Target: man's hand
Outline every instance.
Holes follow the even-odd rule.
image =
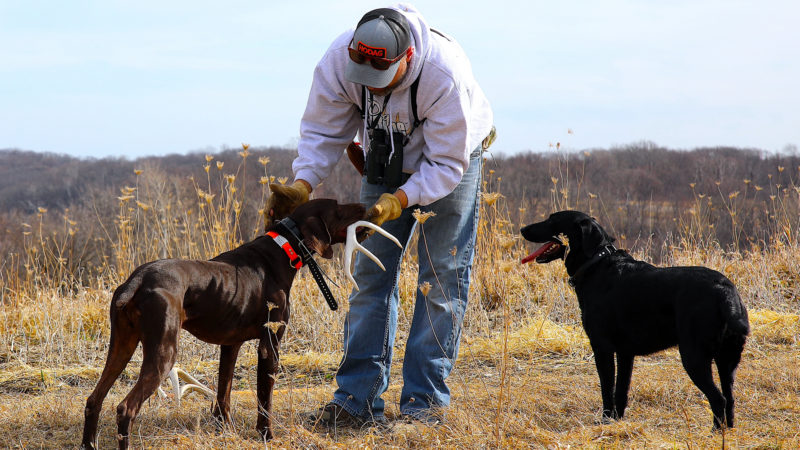
[[[366,219],[376,225],[380,226],[387,221],[396,219],[401,215],[403,207],[401,201],[398,195],[389,193],[384,193],[373,206],[369,208],[366,215]],[[406,197],[402,191],[398,191],[398,193],[402,193],[402,197]]]
[[[296,180],[292,185],[288,186],[275,183],[269,185],[271,193],[264,211],[265,225],[265,229],[269,228],[274,223],[286,217],[298,206],[308,201],[311,188],[309,184],[303,180]]]

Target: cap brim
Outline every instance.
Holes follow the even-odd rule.
[[[358,64],[349,59],[345,71],[345,77],[348,81],[369,87],[381,89],[389,85],[394,78],[398,70],[400,64],[402,60],[399,60],[393,64],[386,70],[378,70],[373,68],[368,62],[363,64]]]

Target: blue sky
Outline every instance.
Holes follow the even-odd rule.
[[[509,154],[527,150],[544,151],[557,141],[570,150],[611,147],[646,140],[675,149],[722,145],[778,151],[800,144],[800,1],[681,0],[667,1],[644,0],[478,1],[425,1],[413,2],[432,25],[454,36],[468,52],[476,77],[492,103],[499,135],[494,150]],[[96,157],[160,155],[193,151],[212,152],[246,143],[256,146],[295,144],[314,66],[334,37],[371,9],[389,3],[343,0],[285,2],[248,0],[226,1],[78,1],[0,0],[0,147]]]

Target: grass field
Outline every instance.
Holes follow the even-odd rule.
[[[292,319],[282,346],[282,369],[277,379],[274,408],[275,439],[267,445],[278,448],[425,448],[544,447],[665,448],[800,448],[800,253],[796,228],[751,252],[726,251],[710,240],[699,242],[685,235],[663,251],[664,265],[705,265],[725,273],[736,284],[750,313],[751,332],[735,382],[737,428],[711,434],[711,414],[704,397],[684,372],[675,349],[636,360],[626,419],[607,425],[600,424],[601,401],[592,352],[581,327],[578,307],[562,264],[520,266],[518,260],[531,248],[517,237],[519,225],[508,222],[498,193],[485,193],[470,300],[459,357],[449,383],[454,396],[442,426],[396,424],[388,430],[370,429],[332,433],[303,424],[302,414],[324,405],[334,390],[348,286],[340,271],[339,259],[321,264],[339,286],[330,286],[344,310],[329,312],[308,272],[302,271],[292,291]],[[105,267],[94,269],[88,283],[67,270],[61,237],[37,234],[36,225],[31,226],[28,251],[12,262],[0,282],[0,448],[73,448],[80,442],[85,401],[98,378],[106,356],[108,339],[108,306],[112,290],[139,262],[158,256],[175,234],[198,245],[168,246],[171,256],[206,258],[241,241],[236,230],[238,211],[234,177],[222,192],[198,191],[199,203],[192,214],[169,199],[144,197],[142,186],[120,196],[119,228],[108,234],[116,246]],[[148,399],[132,428],[131,444],[148,448],[264,448],[255,431],[255,348],[252,342],[241,351],[234,382],[233,409],[234,429],[220,430],[210,415],[212,400],[196,392],[184,398],[179,409],[172,397]],[[390,388],[384,395],[390,420],[398,413],[403,352],[416,290],[416,261],[413,252],[404,259],[398,335]],[[212,388],[216,382],[218,349],[182,332],[178,365]],[[106,400],[100,420],[99,443],[103,449],[116,445],[115,407],[135,382],[141,357],[138,352]],[[182,211],[185,216],[177,226],[155,215],[161,201],[161,211]]]

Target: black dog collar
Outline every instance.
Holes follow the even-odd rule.
[[[617,249],[612,245],[605,245],[598,250],[593,257],[583,264],[579,268],[573,276],[569,278],[568,282],[570,286],[574,288],[576,284],[580,279],[586,271],[589,268],[598,262],[605,257],[614,253]]]
[[[299,229],[296,224],[292,219],[287,217],[278,222],[276,226],[280,232],[278,237],[291,236],[296,239],[300,262],[298,263],[287,250],[287,254],[291,260],[290,264],[298,270],[303,264],[308,267],[311,273],[330,309],[334,311],[338,309],[338,304],[326,283],[322,272],[313,257],[313,253],[303,242]],[[286,251],[285,247],[274,237],[273,238]],[[275,232],[271,231],[268,235]]]

